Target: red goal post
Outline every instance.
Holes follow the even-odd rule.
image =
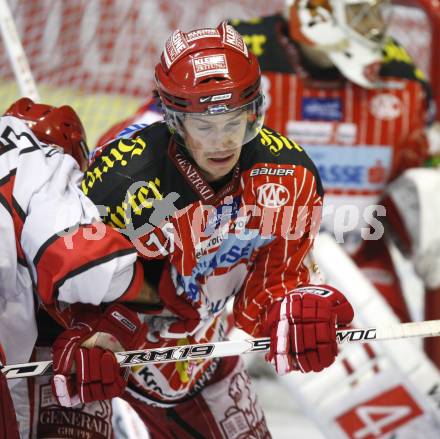
[[[73,1],[51,0],[7,0],[42,100],[56,105],[68,103],[76,109],[84,121],[91,147],[99,135],[115,122],[131,114],[150,95],[153,84],[153,67],[159,56],[166,38],[177,26],[186,31],[195,27],[214,26],[223,18],[251,18],[280,11],[284,8],[284,0],[233,0],[229,1],[207,0],[194,0],[190,2],[175,0],[146,1],[140,0],[77,0]],[[440,63],[435,61],[440,49],[440,0],[398,0],[392,24],[392,31],[415,58],[419,65],[432,80],[440,107]],[[0,41],[0,112],[20,95],[4,44]]]

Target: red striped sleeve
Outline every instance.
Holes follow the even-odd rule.
[[[313,243],[314,236],[318,229],[320,221],[320,209],[322,205],[322,199],[317,193],[315,176],[305,168],[298,166],[295,169],[295,178],[289,186],[291,190],[291,198],[289,203],[281,208],[274,217],[273,231],[275,236],[274,240],[260,249],[257,255],[252,269],[242,289],[236,298],[234,306],[234,316],[236,325],[250,334],[256,336],[261,336],[266,313],[272,303],[285,295],[298,286],[309,282],[309,270],[303,262]]]

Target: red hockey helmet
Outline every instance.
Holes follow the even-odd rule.
[[[80,165],[81,169],[85,169],[87,165],[88,149],[86,143],[86,136],[84,128],[76,112],[69,106],[56,107],[44,104],[34,103],[30,98],[21,98],[13,104],[10,107],[4,114],[17,117],[25,121],[28,126],[39,140],[48,144],[54,144],[62,148],[68,154],[72,155]]]
[[[211,115],[233,111],[242,108],[250,113],[249,120],[252,125],[248,129],[244,144],[256,135],[263,122],[263,102],[260,85],[261,73],[257,59],[247,48],[241,35],[227,22],[223,22],[216,28],[204,28],[185,33],[177,29],[167,40],[159,62],[156,66],[155,71],[157,90],[164,107],[168,123],[172,129],[179,130],[179,123],[185,114],[192,113]]]

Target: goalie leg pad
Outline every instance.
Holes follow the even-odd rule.
[[[440,170],[433,168],[419,168],[408,170],[388,186],[384,202],[387,212],[386,221],[392,233],[403,229],[407,238],[396,236],[402,241],[409,241],[410,253],[414,261],[416,271],[428,289],[436,289],[440,287],[440,204],[438,200],[440,192]]]

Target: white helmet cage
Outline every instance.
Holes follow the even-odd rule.
[[[333,63],[345,77],[361,86],[369,88],[375,87],[375,83],[368,76],[367,72],[372,65],[381,63],[383,58],[382,49],[385,42],[392,9],[390,0],[287,0],[290,19],[295,15],[299,24],[299,29],[295,29],[296,40],[326,53]]]
[[[341,28],[345,31],[347,36],[357,40],[362,44],[369,46],[373,49],[377,49],[383,46],[390,20],[392,10],[390,0],[332,0],[331,2],[334,9],[334,15],[337,22]]]

